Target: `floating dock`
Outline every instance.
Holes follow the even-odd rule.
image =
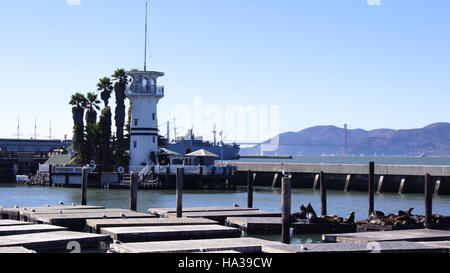
[[[25,222],[14,220],[8,220],[2,219],[4,220],[0,220],[0,227],[7,226],[14,226],[27,225],[31,225],[34,223]]]
[[[90,219],[86,220],[86,226],[89,230],[88,231],[95,233],[100,233],[102,228],[113,227],[126,227],[149,226],[162,226],[185,225],[210,225],[217,224],[217,222],[212,220],[200,218],[122,218],[120,219]]]
[[[298,244],[286,245],[264,245],[262,251],[266,253],[341,253],[370,253],[374,252],[381,253],[449,253],[449,246],[438,245],[403,241],[396,241],[394,242],[380,242],[376,244],[360,243],[332,243],[326,244],[322,243],[308,244],[302,245]]]
[[[274,242],[255,238],[246,237],[242,238],[214,239],[170,241],[156,242],[133,243],[111,244],[110,249],[115,252],[120,253],[183,253],[214,252],[235,251],[243,253],[261,252],[264,245],[276,245]]]
[[[281,217],[228,217],[225,222],[226,226],[236,227],[247,234],[281,234],[282,224]],[[296,222],[292,222],[290,225],[293,230],[294,234],[304,234],[308,233],[312,234],[325,233],[335,233],[352,232],[356,231],[356,225],[352,224],[340,224],[336,225],[318,224],[312,224],[305,220],[301,220]]]
[[[239,229],[221,226],[219,225],[179,225],[177,226],[168,226],[122,227],[102,228],[101,230],[102,234],[105,234],[116,240],[123,242],[134,242],[157,241],[187,240],[221,238],[235,238],[240,237],[241,233]]]
[[[184,213],[191,212],[208,212],[227,211],[246,211],[259,210],[255,208],[239,207],[231,206],[229,207],[192,207],[182,208],[182,212]],[[176,213],[176,208],[150,208],[148,211],[149,213],[158,215],[162,217],[168,217],[168,214],[171,214]]]
[[[0,208],[0,214],[2,219],[20,220],[20,213],[24,213],[29,211],[38,210],[48,210],[53,212],[54,211],[56,212],[62,210],[64,211],[69,210],[77,210],[84,209],[82,210],[99,209],[104,209],[104,207],[102,206],[90,206],[74,205],[72,206],[48,206],[44,207],[14,208]]]
[[[281,213],[269,212],[258,210],[251,210],[249,211],[221,211],[199,212],[191,212],[183,213],[182,216],[186,218],[205,218],[213,220],[218,222],[219,224],[224,225],[227,217],[281,217]],[[177,213],[169,213],[168,216],[170,218],[175,218]]]
[[[450,231],[437,230],[429,229],[414,229],[412,230],[397,230],[393,231],[371,232],[364,232],[341,234],[336,235],[334,234],[327,234],[323,235],[323,241],[328,242],[372,242],[395,241],[441,241],[450,240]]]
[[[81,247],[99,247],[100,242],[104,242],[110,240],[107,235],[67,231],[56,231],[52,232],[47,232],[5,236],[0,236],[0,247],[6,247],[19,246],[38,251],[46,251],[56,249],[66,249],[68,243],[74,241],[80,244]]]
[[[35,251],[27,249],[23,247],[0,247],[0,254],[22,254],[35,253]]]
[[[67,228],[58,226],[50,225],[42,224],[44,225],[26,225],[4,226],[0,226],[0,236],[18,235],[21,234],[38,233],[43,232],[62,231],[67,230]]]

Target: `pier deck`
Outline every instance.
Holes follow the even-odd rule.
[[[64,249],[66,248],[68,243],[72,241],[78,242],[83,247],[98,247],[99,243],[110,240],[107,235],[103,235],[87,233],[67,231],[55,231],[51,232],[36,233],[6,236],[0,236],[0,247],[8,247],[19,246],[35,250],[41,250]]]
[[[274,242],[266,240],[247,237],[241,238],[215,239],[190,240],[172,241],[155,242],[133,243],[111,244],[110,248],[114,251],[120,253],[184,253],[207,252],[235,251],[244,253],[261,252],[264,245],[277,245]]]
[[[42,224],[44,225],[27,225],[5,226],[0,226],[0,236],[16,235],[21,234],[37,233],[42,232],[46,232],[59,231],[68,230],[66,229],[68,228],[51,225]]]
[[[227,211],[246,211],[259,210],[255,208],[239,207],[231,206],[229,207],[187,207],[182,209],[183,214],[184,213],[193,212],[208,212]],[[176,208],[150,208],[148,211],[149,213],[158,215],[162,217],[168,217],[168,214],[171,214],[176,213]]]
[[[106,207],[102,206],[87,206],[79,205],[65,206],[61,205],[61,206],[30,207],[24,208],[25,207],[19,208],[0,208],[0,218],[6,219],[19,220],[20,218],[20,212],[30,211],[35,210],[48,210],[55,211],[64,210],[62,211],[71,210],[77,210],[84,209],[82,210],[97,209],[103,209]]]
[[[199,218],[123,218],[121,219],[90,219],[86,220],[86,227],[90,228],[90,232],[96,233],[100,233],[101,229],[108,227],[122,227],[145,226],[161,226],[184,225],[208,225],[217,224],[217,222],[209,219]]]
[[[0,247],[0,254],[21,254],[30,253],[34,253],[34,251],[27,249],[23,247]]]
[[[27,225],[31,225],[34,223],[24,222],[15,220],[11,220],[5,219],[4,220],[0,220],[0,227],[9,226],[14,226]]]
[[[213,220],[219,222],[219,224],[225,225],[225,221],[227,217],[281,217],[281,213],[270,212],[258,210],[252,210],[248,211],[221,211],[199,212],[187,212],[182,214],[183,217],[188,218],[205,218]],[[175,218],[177,213],[169,213],[168,216],[170,218]]]
[[[366,242],[397,241],[439,241],[450,240],[450,231],[437,230],[427,229],[415,229],[411,230],[398,230],[392,231],[370,232],[366,232],[350,233],[334,235],[335,234],[324,234],[322,239],[326,242]]]
[[[84,231],[86,226],[86,220],[89,219],[118,218],[153,218],[157,217],[156,215],[140,213],[132,211],[120,212],[109,212],[106,210],[105,212],[89,213],[88,212],[82,213],[58,214],[39,214],[29,219],[34,222],[39,223],[49,224],[61,226],[66,227],[73,231]]]
[[[102,234],[107,234],[112,238],[124,242],[134,242],[157,241],[188,240],[199,239],[224,238],[235,238],[240,237],[241,233],[239,229],[221,226],[219,225],[186,225],[188,226],[179,225],[177,226],[164,226],[142,227],[124,227],[102,228],[101,230]]]
[[[228,217],[225,222],[226,226],[236,227],[247,234],[281,234],[282,224],[280,217]],[[295,234],[303,234],[308,233],[312,234],[323,233],[328,233],[326,232],[334,233],[351,232],[356,231],[356,226],[349,224],[330,225],[320,224],[310,224],[307,220],[290,223],[292,227]]]
[[[31,210],[21,211],[19,213],[21,222],[22,221],[34,221],[38,216],[45,215],[64,215],[87,214],[100,214],[98,213],[107,214],[119,214],[124,213],[126,214],[132,211],[124,209],[91,209],[87,210],[83,209],[63,210],[51,210],[41,209],[39,210],[35,210],[29,211]]]
[[[375,251],[379,253],[449,253],[449,247],[438,245],[401,241],[397,241],[393,242],[379,242],[375,250],[372,245],[368,245],[367,243],[328,243],[330,244],[319,243],[302,245],[298,244],[286,245],[275,245],[277,246],[267,245],[263,246],[263,252],[268,253],[369,253]]]

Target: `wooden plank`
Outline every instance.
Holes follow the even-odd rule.
[[[224,211],[241,211],[258,210],[257,208],[253,208],[241,207],[229,206],[231,207],[187,207],[183,208],[182,213],[189,212],[205,212]],[[172,213],[176,213],[176,208],[151,208],[147,210],[149,213],[158,215],[163,217],[167,217],[167,215]]]
[[[83,247],[93,247],[98,246],[99,243],[110,240],[107,235],[103,235],[68,231],[55,231],[53,232],[36,233],[6,236],[0,236],[0,247],[4,247],[21,246],[29,249],[38,250],[66,249],[68,243],[73,241],[79,243]]]
[[[334,235],[335,234],[327,234],[323,235],[323,240],[327,242],[365,242],[378,241],[376,242],[385,241],[435,241],[450,240],[450,231],[439,230],[425,229],[412,229],[410,230],[396,230],[390,231],[370,232],[366,232],[350,233]]]
[[[123,218],[119,219],[90,219],[86,220],[86,226],[89,227],[91,232],[99,233],[101,228],[110,227],[121,227],[144,226],[161,226],[184,225],[206,225],[217,224],[217,222],[209,219],[199,218]]]
[[[153,218],[158,217],[151,214],[147,214],[130,211],[124,213],[122,212],[92,213],[87,213],[61,214],[41,214],[34,216],[31,220],[38,223],[42,223],[56,225],[66,227],[73,231],[84,231],[86,226],[86,219],[104,219],[111,218],[115,219],[120,218]]]
[[[418,243],[432,246],[436,246],[443,247],[449,249],[450,252],[450,241],[430,241],[428,242],[416,242]]]
[[[180,225],[174,226],[128,227],[122,227],[102,228],[101,230],[102,234],[107,234],[112,238],[124,242],[133,242],[156,241],[162,241],[196,239],[227,238],[235,238],[240,237],[241,233],[239,229],[216,225]]]
[[[199,212],[191,212],[183,213],[183,217],[190,218],[197,218],[201,217],[213,220],[219,222],[219,224],[225,224],[226,217],[281,217],[281,213],[269,212],[257,210],[250,211],[233,211]],[[168,216],[170,219],[176,217],[176,215],[169,213]]]
[[[164,241],[160,242],[127,243],[117,244],[111,244],[110,249],[115,252],[120,253],[189,253],[200,252],[223,251],[228,251],[232,250],[244,253],[261,252],[264,245],[277,245],[272,241],[248,237],[243,238],[210,239],[194,240]]]
[[[42,209],[55,210],[62,210],[85,209],[85,210],[92,209],[104,209],[104,206],[85,206],[77,205],[67,206],[61,205],[59,206],[55,206],[35,207],[31,207],[13,208],[0,208],[0,213],[1,217],[0,218],[7,219],[19,220],[20,215],[19,213],[20,211],[24,211],[24,208],[28,210],[34,210],[32,209],[38,210]]]
[[[412,242],[402,241],[397,241],[393,242],[363,243],[332,243],[328,244],[320,243],[300,245],[301,244],[281,245],[264,245],[262,251],[266,253],[369,253],[373,252],[382,253],[448,253],[449,249],[441,246],[429,245]]]
[[[0,227],[6,226],[10,226],[27,225],[32,225],[33,223],[26,222],[14,220],[3,219],[5,220],[0,220]]]
[[[20,225],[16,226],[0,226],[0,236],[4,236],[20,234],[34,233],[45,232],[59,231],[68,230],[66,229],[68,228],[51,225]]]
[[[27,249],[23,247],[1,247],[0,250],[0,254],[15,254],[36,253],[35,251]]]

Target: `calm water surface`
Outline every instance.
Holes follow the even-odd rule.
[[[81,189],[74,188],[27,186],[18,186],[14,184],[0,185],[0,207],[13,207],[17,205],[21,207],[56,205],[61,201],[67,205],[75,203],[79,204],[81,199]],[[235,203],[245,207],[247,203],[247,194],[244,187],[235,191],[214,191],[210,190],[200,191],[184,191],[183,200],[183,207],[226,206],[230,206]],[[347,217],[351,211],[356,211],[356,219],[363,219],[367,217],[368,207],[368,198],[366,193],[360,192],[346,192],[329,190],[327,198],[328,202],[328,213]],[[413,206],[415,214],[424,214],[424,199],[422,194],[407,194],[403,195],[387,193],[376,194],[375,201],[375,208],[386,213],[395,213],[400,209],[405,210]],[[88,188],[87,205],[100,205],[109,208],[119,208],[128,209],[129,203],[129,191],[124,189],[104,189]],[[148,208],[156,208],[175,207],[176,199],[175,190],[141,190],[138,194],[138,211],[147,212]],[[281,190],[264,187],[256,187],[254,195],[254,207],[266,211],[281,212]],[[292,212],[298,212],[300,204],[311,203],[316,212],[320,212],[320,195],[318,190],[306,189],[292,189]],[[438,196],[433,199],[433,212],[445,215],[450,215],[450,196]],[[321,240],[321,235],[293,235],[293,243],[302,243],[317,242]],[[280,240],[279,236],[252,236],[276,241]]]

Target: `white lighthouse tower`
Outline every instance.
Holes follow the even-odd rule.
[[[148,164],[157,163],[158,157],[158,132],[157,105],[160,99],[164,97],[164,87],[157,84],[159,77],[164,76],[164,73],[155,71],[147,71],[147,4],[146,2],[145,35],[145,44],[144,71],[131,71],[126,73],[132,78],[131,83],[127,86],[126,95],[130,100],[131,110],[130,156],[129,171],[140,171]]]
[[[165,73],[153,71],[132,71],[127,73],[133,79],[127,89],[126,94],[130,100],[132,109],[131,116],[130,152],[130,163],[129,167],[130,171],[140,171],[148,164],[157,163],[158,147],[158,130],[157,105],[160,99],[164,97],[164,87],[156,85],[158,77],[164,76]]]

